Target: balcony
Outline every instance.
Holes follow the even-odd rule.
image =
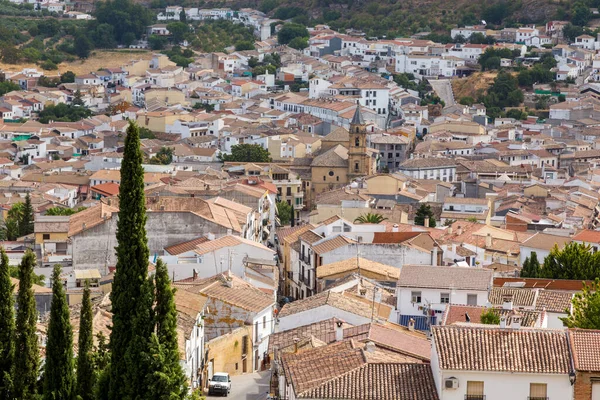
[[[302,281],[304,284],[305,285],[310,288],[311,286],[312,288],[310,280],[308,277],[304,277],[303,276]]]
[[[466,400],[485,400],[486,398],[486,396],[484,395],[472,395],[466,394],[464,398]]]
[[[300,192],[293,193],[293,197],[296,198],[300,199],[304,198],[304,191],[300,191]]]

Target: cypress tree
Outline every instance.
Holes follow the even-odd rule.
[[[14,347],[15,323],[14,306],[13,287],[10,276],[9,260],[4,248],[0,248],[0,398],[5,399],[11,398],[12,380],[12,369],[14,358]]]
[[[184,398],[187,392],[186,377],[179,363],[179,352],[177,336],[177,312],[174,297],[175,290],[171,285],[166,264],[160,258],[156,264],[155,282],[156,292],[155,318],[156,324],[156,337],[152,337],[151,344],[152,364],[153,374],[148,385],[151,389],[153,398]]]
[[[23,210],[22,218],[19,224],[19,228],[20,236],[24,236],[33,233],[34,229],[34,214],[29,193],[27,193],[25,199]]]
[[[92,357],[93,345],[93,315],[90,294],[89,280],[86,280],[85,285],[82,302],[82,307],[80,313],[77,367],[76,394],[83,400],[92,400],[94,387],[94,370]]]
[[[61,273],[62,269],[60,265],[56,265],[53,270],[52,279],[52,299],[50,315],[44,372],[44,400],[70,400],[74,387],[73,336],[70,320],[70,314],[66,295],[61,278]]]
[[[117,229],[117,261],[111,296],[113,316],[113,324],[110,340],[111,353],[109,399],[118,400],[127,398],[128,387],[132,382],[131,375],[136,373],[137,365],[127,365],[126,353],[132,359],[138,359],[131,354],[132,340],[145,332],[135,332],[133,320],[139,310],[143,286],[147,280],[147,272],[149,256],[145,226],[146,218],[144,188],[144,171],[142,166],[143,156],[140,148],[139,129],[135,122],[130,122],[125,140],[123,161],[121,165],[121,178],[119,199],[120,207]]]
[[[15,353],[16,355],[14,365],[14,397],[20,399],[28,399],[34,397],[37,392],[37,384],[40,363],[39,354],[38,339],[36,333],[37,314],[36,303],[32,286],[33,270],[36,264],[36,258],[32,251],[27,251],[23,258],[19,267],[19,288],[17,298],[17,307],[15,343]]]
[[[136,309],[132,320],[133,336],[129,347],[125,355],[125,361],[127,366],[128,376],[128,380],[122,392],[123,398],[144,400],[154,398],[150,394],[147,384],[149,375],[151,374],[149,355],[150,338],[153,334],[154,324],[154,318],[152,306],[154,301],[154,286],[152,280],[147,278],[142,286]]]

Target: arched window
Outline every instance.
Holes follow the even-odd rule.
[[[360,146],[360,139],[357,137],[355,140],[355,146],[358,147]]]
[[[359,169],[359,163],[357,162],[355,162],[355,171],[358,171]]]

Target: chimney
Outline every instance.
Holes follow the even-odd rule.
[[[451,225],[447,228],[447,233],[450,235],[452,235],[453,231],[453,229]]]
[[[505,295],[502,297],[503,303],[503,309],[506,310],[513,310],[513,295]]]
[[[194,267],[193,272],[193,280],[195,281],[198,277],[198,273],[196,269]]]
[[[369,353],[374,353],[376,347],[374,342],[370,341],[368,341],[367,343],[366,341],[365,350]]]
[[[207,235],[207,239],[210,241],[216,240],[215,239],[215,235],[211,232],[210,231]]]
[[[460,226],[457,227],[457,232],[455,233],[459,236],[462,235],[462,227]]]
[[[294,353],[297,354],[298,352],[298,344],[300,340],[300,339],[296,337],[292,340],[294,341]]]
[[[433,266],[437,266],[438,254],[438,249],[436,245],[434,245],[432,252],[432,256],[431,265]]]
[[[500,328],[506,328],[506,316],[502,315],[500,318]]]
[[[341,321],[336,321],[335,340],[338,341],[342,341],[343,339],[343,326],[342,328],[343,322]]]
[[[392,230],[392,232],[399,232],[399,228],[398,224],[394,224]]]
[[[452,253],[456,255],[457,248],[456,243],[452,243]]]
[[[408,328],[410,331],[414,331],[415,329],[415,320],[412,318],[411,317],[408,323]]]
[[[522,316],[519,313],[513,312],[511,319],[511,328],[514,329],[520,329],[521,325],[521,320]]]
[[[429,223],[430,220],[429,217],[426,217],[424,220],[424,225],[425,227],[429,227],[430,226]]]
[[[486,248],[491,248],[492,246],[492,238],[491,233],[488,233],[486,237],[486,243],[485,241]]]

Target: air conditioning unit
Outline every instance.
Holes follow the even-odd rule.
[[[445,379],[445,388],[448,389],[456,389],[459,387],[459,383],[457,378],[452,377],[450,378]]]

